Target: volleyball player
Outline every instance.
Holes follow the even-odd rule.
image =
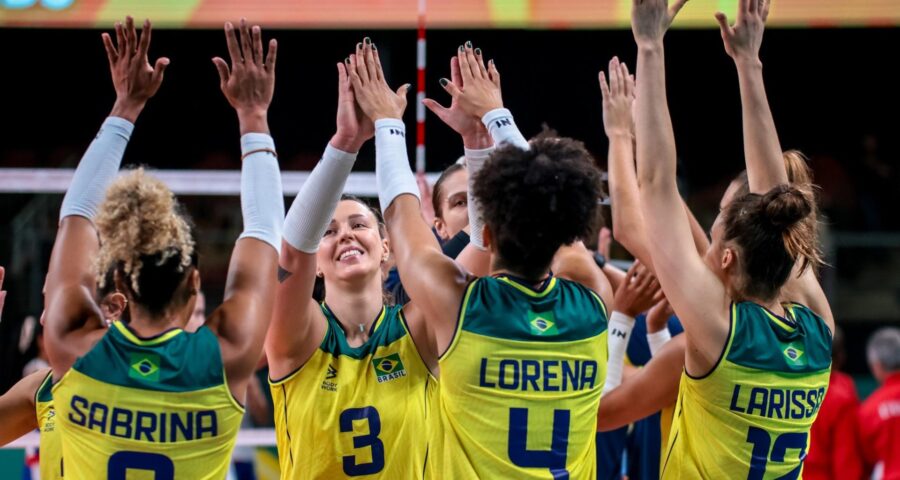
[[[666,100],[663,48],[663,35],[684,3],[678,0],[670,9],[665,0],[644,0],[633,5],[632,29],[638,47],[637,168],[642,210],[649,239],[666,237],[667,241],[650,244],[654,267],[667,297],[685,326],[686,357],[676,416],[661,477],[667,478],[799,477],[808,444],[808,432],[825,392],[829,372],[832,319],[799,304],[783,303],[783,288],[797,261],[805,277],[819,261],[813,233],[803,226],[814,208],[810,193],[789,185],[768,105],[760,102],[744,106],[745,149],[751,193],[735,199],[721,212],[712,229],[712,242],[705,258],[697,254],[675,183],[675,147]],[[727,50],[736,58],[742,88],[761,87],[761,70],[757,52],[768,3],[741,0],[736,27],[722,28]]]
[[[438,406],[443,428],[441,451],[430,454],[445,478],[505,477],[528,478],[588,478],[594,474],[594,418],[605,373],[606,310],[600,298],[583,286],[549,275],[549,265],[558,248],[588,234],[600,194],[599,174],[585,149],[573,140],[554,138],[536,140],[529,146],[517,131],[508,110],[503,109],[495,66],[486,67],[469,42],[458,53],[464,88],[442,81],[464,111],[483,120],[499,147],[475,177],[474,198],[484,211],[484,233],[470,214],[473,244],[491,249],[493,276],[472,281],[460,266],[445,256],[419,212],[418,190],[407,160],[402,115],[406,102],[387,87],[375,56],[367,51],[357,59],[361,67],[350,72],[355,94],[364,113],[376,123],[376,176],[379,182],[379,196],[402,278],[417,309],[407,316],[424,315],[439,357],[441,390]],[[496,141],[509,132],[512,145]]]
[[[359,111],[348,73],[349,61],[337,65],[339,82],[337,129],[321,159],[295,199],[285,220],[274,318],[266,342],[275,415],[282,479],[376,476],[387,478],[422,478],[426,459],[426,394],[435,384],[416,346],[428,344],[405,319],[402,306],[385,304],[381,266],[390,254],[382,222],[371,208],[356,198],[341,199],[341,192],[361,146],[374,135],[374,124]],[[311,298],[317,276],[325,281],[325,298],[321,305]]]
[[[241,22],[240,42],[230,22],[224,27],[233,67],[216,58],[223,93],[239,115],[243,154],[241,195],[245,228],[233,251],[224,303],[195,334],[182,331],[192,312],[200,280],[195,248],[189,225],[171,191],[164,184],[139,169],[115,179],[135,119],[160,86],[168,59],[149,64],[150,24],[147,20],[139,37],[130,17],[116,27],[116,43],[103,34],[117,97],[112,113],[80,162],[61,209],[60,229],[51,256],[46,298],[47,342],[54,378],[53,397],[62,438],[66,478],[125,478],[128,471],[151,473],[156,478],[222,478],[226,474],[243,410],[240,402],[260,354],[271,311],[283,210],[279,170],[266,118],[274,87],[275,41],[270,42],[268,55],[264,60],[261,30]],[[107,331],[91,293],[97,271],[103,272],[115,267],[115,286],[128,297],[130,324],[115,322]]]

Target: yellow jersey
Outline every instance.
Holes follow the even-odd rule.
[[[227,385],[217,336],[204,326],[194,333],[174,329],[152,338],[141,338],[121,322],[115,322],[100,341],[87,354],[80,358],[53,388],[53,396],[58,413],[66,478],[123,480],[131,475],[144,475],[155,480],[190,479],[223,479],[226,475],[244,409],[233,397]]]
[[[330,479],[352,477],[396,479],[422,478],[425,472],[428,444],[427,399],[435,385],[409,334],[400,306],[384,307],[371,328],[368,340],[361,346],[351,347],[338,320],[324,302],[321,307],[327,322],[326,334],[320,346],[305,364],[282,379],[269,381],[274,403],[276,432],[282,479]]]
[[[596,417],[606,373],[607,351],[607,313],[598,295],[577,283],[551,277],[537,290],[510,276],[478,278],[468,286],[462,303],[455,338],[440,359],[439,404],[443,444],[440,452],[432,452],[432,458],[445,479],[504,478],[529,479],[596,479]]]
[[[673,425],[669,438],[661,475],[662,479],[801,479],[802,465],[809,448],[809,431],[824,398],[829,380],[831,361],[831,334],[825,322],[806,307],[795,304],[784,304],[787,317],[780,317],[754,302],[732,303],[729,338],[718,363],[706,376],[697,378],[683,372]]]
[[[56,413],[54,407],[52,395],[52,372],[49,372],[35,394],[35,402],[37,421],[40,434],[39,456],[40,474],[42,480],[58,480],[63,478],[62,450],[60,436],[56,426]]]

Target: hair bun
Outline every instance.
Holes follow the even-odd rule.
[[[768,192],[763,196],[762,203],[764,216],[768,224],[774,229],[785,230],[802,220],[812,213],[813,205],[809,194],[795,187],[787,185],[779,185]]]

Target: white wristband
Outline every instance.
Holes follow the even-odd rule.
[[[647,340],[650,348],[651,356],[655,356],[665,343],[669,341],[672,337],[668,327],[666,327],[661,330],[657,332],[647,334]]]
[[[419,199],[419,192],[418,185],[409,163],[405,135],[405,126],[400,119],[380,119],[375,122],[376,168],[376,178],[379,195],[379,201],[382,211],[385,212],[395,198],[404,194],[410,194]]]
[[[91,219],[96,215],[100,205],[104,200],[107,188],[117,176],[124,153],[134,127],[131,122],[122,118],[110,116],[105,120],[95,138],[85,152],[77,167],[60,209],[60,220],[68,216],[76,215]]]
[[[465,149],[466,165],[468,178],[467,201],[468,216],[470,231],[470,243],[475,247],[481,250],[485,250],[483,239],[483,228],[484,222],[481,207],[474,195],[474,181],[476,173],[481,169],[489,158],[495,147],[490,147],[485,149]]]
[[[621,384],[625,354],[630,336],[635,323],[635,319],[615,310],[610,317],[608,325],[608,344],[609,356],[607,364],[607,374],[602,393],[606,393],[616,388]]]
[[[275,146],[272,137],[267,134],[257,133],[248,133],[241,137],[242,156],[244,156],[241,173],[241,201],[244,229],[239,238],[255,238],[271,245],[280,253],[281,245],[281,232],[284,219],[284,203],[279,165],[274,154]]]
[[[497,147],[501,147],[507,144],[516,146],[524,150],[529,150],[530,146],[528,142],[519,130],[514,121],[511,112],[505,108],[498,108],[488,112],[482,117],[482,121],[488,130]]]
[[[358,154],[345,152],[334,147],[329,144],[326,148],[321,160],[315,167],[295,198],[284,221],[283,235],[286,242],[301,252],[312,254],[318,250],[320,242],[333,216],[348,177]]]

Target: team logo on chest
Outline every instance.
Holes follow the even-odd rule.
[[[330,363],[327,367],[327,371],[325,377],[325,379],[322,383],[321,388],[322,390],[335,392],[337,389],[337,383],[335,382],[338,372],[336,368],[332,365]]]
[[[395,353],[387,356],[376,358],[372,360],[375,371],[376,378],[379,383],[390,381],[401,377],[405,377],[407,373],[398,353]]]

